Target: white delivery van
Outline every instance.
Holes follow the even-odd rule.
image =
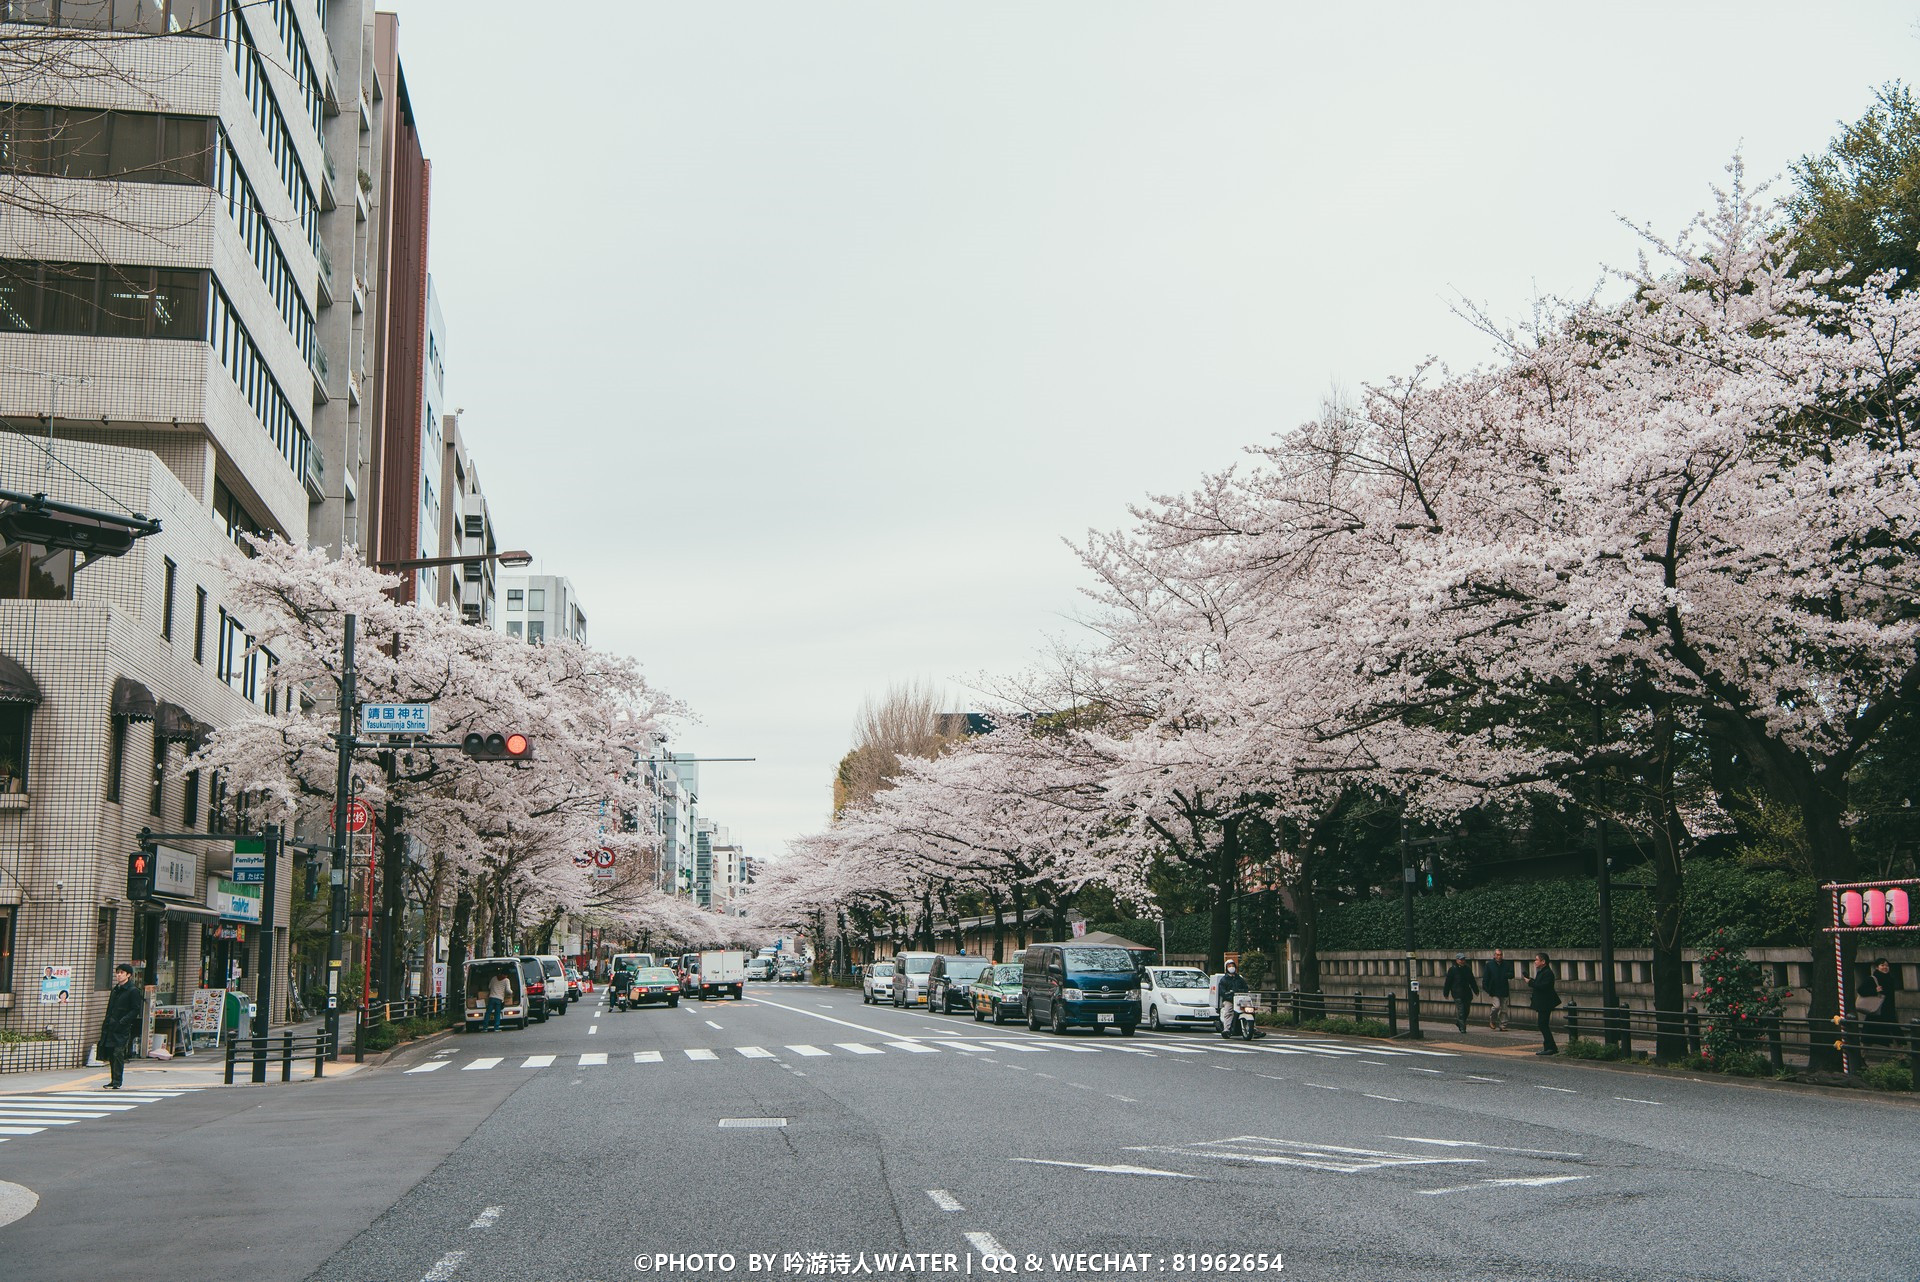
[[[709,950],[698,953],[698,973],[696,982],[699,996],[703,998],[728,994],[737,1000],[743,997],[746,978],[747,954],[738,950]]]

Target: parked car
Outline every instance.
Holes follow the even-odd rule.
[[[1142,1019],[1150,1029],[1198,1024],[1212,1027],[1215,1015],[1208,976],[1199,969],[1188,967],[1146,967],[1141,971],[1139,1001]]]
[[[547,978],[543,959],[537,955],[520,955],[519,960],[524,964],[523,969],[528,975],[527,984],[528,1004],[533,1022],[545,1022],[553,1012],[554,1005],[563,1004],[557,997],[550,1003],[547,996]]]
[[[631,978],[622,991],[616,991],[613,995],[614,1008],[618,1010],[631,1010],[641,1005],[663,1002],[670,1007],[678,1007],[681,992],[677,977],[672,969],[666,967],[650,966],[631,971]]]
[[[1141,988],[1133,952],[1119,946],[1051,943],[1028,946],[1023,961],[1023,989],[1029,1030],[1039,1031],[1044,1022],[1058,1035],[1071,1027],[1118,1027],[1124,1035],[1133,1036],[1139,1019]]]
[[[927,977],[938,954],[930,952],[908,951],[897,953],[893,959],[894,971],[892,978],[892,1000],[894,1005],[901,1008],[925,1002]]]
[[[778,965],[776,977],[778,982],[804,982],[807,976],[805,964],[796,958],[787,957],[781,960]]]
[[[891,961],[881,961],[869,964],[862,977],[863,997],[864,1004],[874,1004],[892,1000],[892,980],[895,968]]]
[[[562,1015],[567,1014],[575,995],[569,993],[564,962],[556,955],[536,955],[543,969],[543,981],[542,994],[548,1013]]]
[[[529,976],[542,972],[526,965],[519,957],[470,959],[466,967],[466,1006],[463,1013],[465,1032],[479,1031],[485,1018],[490,985],[496,975],[505,974],[511,987],[501,1014],[501,1025],[525,1029],[532,1015],[528,998]]]
[[[933,961],[926,983],[928,1011],[944,1014],[971,1008],[970,984],[993,963],[986,957],[940,955]]]
[[[989,1020],[1000,1025],[1010,1018],[1019,1019],[1024,1012],[1023,983],[1023,967],[1016,963],[993,964],[971,983],[970,994],[975,1022]]]
[[[747,981],[768,981],[774,977],[775,964],[772,959],[756,957],[747,963],[746,972]]]
[[[569,966],[565,970],[566,989],[569,1002],[577,1002],[582,995],[583,987],[581,976],[577,968]]]

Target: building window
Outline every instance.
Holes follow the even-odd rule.
[[[163,594],[161,636],[164,640],[172,641],[173,631],[177,570],[175,562],[170,558],[163,558]]]
[[[39,544],[15,543],[0,550],[0,599],[71,600],[76,553],[70,550],[49,551]]]
[[[529,643],[538,644],[544,640],[544,622],[539,620],[530,620],[527,625],[526,639]]]
[[[203,270],[111,264],[46,262],[0,259],[0,330],[56,334],[200,340],[206,338],[205,304],[209,274]]]
[[[193,659],[198,664],[204,664],[205,637],[206,633],[207,595],[205,589],[196,587],[196,612]]]
[[[510,588],[507,592],[507,610],[517,612],[523,609],[524,603],[524,593],[522,589]]]
[[[484,518],[479,515],[467,515],[464,519],[464,531],[467,538],[481,538],[484,534]]]
[[[545,589],[528,589],[528,612],[543,612],[545,608]]]
[[[122,799],[122,780],[124,769],[128,720],[124,717],[116,716],[110,718],[109,749],[106,783],[106,801],[118,804]]]
[[[507,624],[507,634],[513,638],[521,638],[523,634],[523,624],[519,621],[509,621]]]
[[[186,773],[183,789],[182,806],[182,816],[183,826],[189,829],[198,827],[198,816],[201,772],[198,768]]]
[[[157,720],[154,729],[152,775],[150,803],[150,814],[155,817],[163,816],[164,790],[168,741],[162,732]]]
[[[31,705],[20,703],[0,704],[0,775],[17,782],[23,790],[29,782],[31,720],[34,709]]]
[[[210,118],[0,102],[0,167],[12,172],[71,179],[103,179],[168,184],[207,185],[209,174]]]
[[[110,990],[113,985],[113,973],[117,925],[117,908],[108,906],[97,909],[95,973],[94,988],[98,991]]]
[[[18,908],[12,905],[0,905],[0,992],[11,992],[13,988],[13,954]]]

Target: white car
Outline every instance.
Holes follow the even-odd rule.
[[[1140,989],[1141,1022],[1153,1030],[1194,1025],[1215,1026],[1215,1013],[1210,982],[1207,974],[1194,967],[1146,967],[1142,973]]]
[[[892,962],[876,962],[867,967],[862,977],[863,993],[863,1003],[868,1004],[877,1004],[883,1001],[892,1002],[892,982],[894,967]]]

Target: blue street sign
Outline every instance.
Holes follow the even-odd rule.
[[[385,704],[369,703],[361,706],[361,733],[393,735],[426,735],[431,733],[431,704]]]

